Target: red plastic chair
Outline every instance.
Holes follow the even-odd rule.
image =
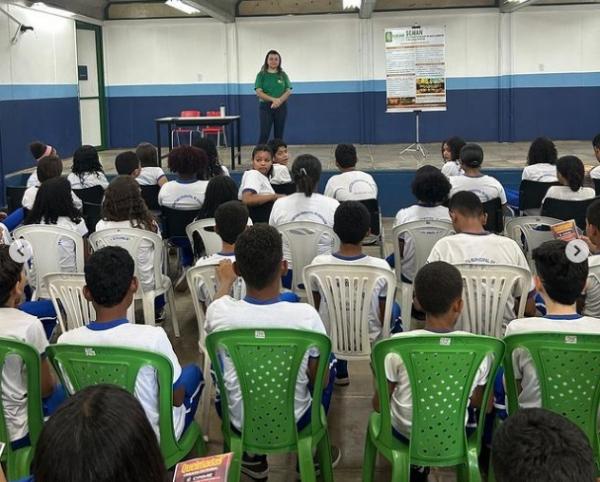
[[[223,135],[224,143],[225,147],[227,144],[227,140],[224,126],[206,126],[202,128],[202,136],[211,135],[217,135],[217,146],[220,147],[221,134]],[[207,111],[206,116],[209,117],[221,117],[220,111]]]
[[[189,143],[191,146],[192,140],[192,136],[194,132],[200,132],[200,127],[198,126],[192,129],[188,128],[177,128],[172,131],[171,136],[172,136],[171,140],[171,144],[174,145],[174,138],[177,134],[178,145],[181,145],[179,134],[183,133],[184,134],[189,134]],[[201,117],[201,112],[196,110],[185,110],[180,112],[180,117]]]

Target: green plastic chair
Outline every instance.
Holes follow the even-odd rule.
[[[67,391],[71,394],[92,385],[107,383],[116,385],[134,394],[135,384],[138,372],[142,367],[149,366],[154,368],[157,373],[159,389],[159,420],[160,446],[167,468],[172,467],[195,448],[200,456],[207,452],[201,428],[194,420],[178,440],[174,435],[172,410],[173,404],[173,369],[169,360],[161,354],[127,348],[59,344],[50,346],[47,351],[50,359]]]
[[[5,419],[2,398],[2,389],[0,383],[0,441],[6,444],[2,458],[2,462],[6,463],[8,480],[16,480],[27,477],[30,473],[30,467],[37,442],[43,426],[43,416],[41,394],[41,379],[40,356],[36,349],[29,345],[12,339],[0,338],[0,374],[3,369],[7,356],[17,356],[21,358],[26,369],[27,377],[27,403],[28,431],[31,445],[16,450],[12,449]]]
[[[301,476],[303,482],[316,482],[316,477],[312,454],[317,448],[322,480],[333,482],[331,451],[326,418],[321,402],[324,378],[328,367],[332,343],[326,335],[306,331],[282,329],[245,329],[216,332],[207,336],[206,345],[219,384],[222,410],[222,427],[225,449],[234,453],[229,475],[229,482],[237,482],[240,478],[243,451],[261,454],[277,453],[297,451]],[[313,390],[313,400],[310,424],[298,433],[294,413],[294,404],[297,375],[306,352],[310,347],[316,347],[320,354],[316,378]],[[237,374],[242,393],[244,418],[241,435],[231,427],[221,361],[221,356],[229,356]]]
[[[481,482],[478,461],[485,411],[481,409],[476,431],[468,438],[465,429],[465,415],[469,401],[470,390],[479,367],[487,355],[492,355],[493,360],[483,399],[488,401],[495,375],[504,355],[504,345],[502,341],[494,338],[474,335],[426,335],[411,337],[398,337],[378,342],[374,347],[371,357],[380,401],[380,412],[373,412],[370,417],[366,438],[363,471],[363,482],[373,482],[377,452],[381,454],[392,463],[392,481],[397,482],[409,482],[410,465],[433,466],[458,466],[457,480],[464,482]],[[396,354],[402,359],[410,381],[413,405],[411,438],[408,445],[393,435],[390,406],[390,393],[384,365],[385,359],[389,354]]]
[[[600,335],[561,333],[528,333],[507,336],[504,340],[507,348],[504,362],[506,386],[509,413],[514,413],[519,409],[517,382],[514,375],[513,352],[517,349],[527,350],[531,356],[540,382],[541,406],[564,416],[580,427],[586,434],[594,451],[597,464],[600,470],[600,456],[598,430],[598,411],[600,407]]]

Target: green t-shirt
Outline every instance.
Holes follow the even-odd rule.
[[[285,93],[287,89],[293,89],[287,75],[285,72],[277,73],[271,73],[261,70],[257,75],[255,83],[255,89],[262,89],[263,92],[268,95],[275,98],[279,98]]]

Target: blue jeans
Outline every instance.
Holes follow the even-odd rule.
[[[187,429],[194,419],[195,415],[204,386],[204,377],[200,368],[193,364],[182,367],[182,371],[180,376],[176,382],[173,388],[175,390],[182,386],[184,387],[184,404],[186,408],[186,413],[184,429]]]
[[[47,339],[50,339],[57,324],[56,312],[52,303],[50,300],[40,300],[34,302],[30,301],[24,302],[19,306],[19,310],[36,317],[42,322]]]
[[[286,118],[287,116],[287,102],[283,103],[280,107],[272,110],[270,102],[259,102],[259,109],[260,132],[258,144],[265,144],[268,142],[271,130],[273,127],[274,134],[274,138],[279,139],[283,139]]]
[[[190,243],[188,238],[180,237],[173,237],[175,238],[170,238],[170,242],[180,250],[181,262],[183,267],[187,267],[193,264],[194,257],[192,247]]]

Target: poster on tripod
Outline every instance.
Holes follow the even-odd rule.
[[[446,77],[445,54],[445,26],[437,26],[428,27],[415,26],[401,28],[385,29],[386,94],[386,113],[422,111],[446,111]]]

